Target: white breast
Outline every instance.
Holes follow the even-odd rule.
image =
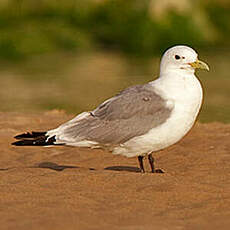
[[[165,148],[177,142],[190,130],[194,123],[199,112],[201,106],[203,94],[201,85],[196,76],[192,74],[187,76],[177,76],[173,75],[166,78],[160,78],[157,80],[150,83],[167,101],[167,104],[169,107],[174,105],[171,115],[166,122],[161,125],[150,130],[147,134],[137,137],[133,138],[125,143],[121,146],[115,148],[113,151],[114,154],[121,154],[130,157],[136,156],[141,154],[143,155],[150,152],[160,150]]]

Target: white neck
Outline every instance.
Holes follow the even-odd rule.
[[[164,95],[166,99],[172,99],[172,100],[176,99],[179,101],[184,101],[185,104],[189,104],[191,102],[196,101],[200,101],[201,103],[203,93],[201,85],[199,81],[194,74],[188,71],[184,70],[178,71],[176,72],[171,70],[169,73],[165,74],[165,73],[160,75],[160,77],[156,80],[150,83],[155,89],[156,90],[161,92],[161,95]]]
[[[160,71],[160,77],[167,75],[175,74],[176,75],[188,75],[192,74],[193,75],[195,74],[195,70],[192,68],[188,68],[190,67],[186,68],[182,67],[178,68],[177,66],[177,68],[173,67],[169,68],[164,68],[164,66],[161,66]]]

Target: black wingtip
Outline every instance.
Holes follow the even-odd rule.
[[[44,146],[55,145],[55,140],[56,142],[55,136],[52,137],[48,139],[48,137],[44,136],[40,136],[40,137],[33,139],[25,139],[21,140],[11,143],[12,145],[17,146]]]
[[[10,144],[16,146],[30,146],[34,145],[33,141],[34,142],[33,140],[19,140],[21,141],[17,141]]]
[[[17,146],[42,146],[55,145],[56,140],[55,136],[52,136],[50,137],[46,135],[48,133],[46,132],[37,132],[31,131],[33,132],[28,132],[15,136],[15,139],[18,139],[18,141],[12,143],[12,145]]]
[[[27,132],[25,133],[14,136],[16,137],[13,138],[17,139],[32,138],[36,138],[41,136],[45,136],[46,132],[33,132],[29,133],[31,132]]]

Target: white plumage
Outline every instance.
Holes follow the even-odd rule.
[[[209,70],[208,65],[203,62],[198,60],[197,54],[192,48],[185,46],[174,46],[166,51],[162,58],[160,68],[160,74],[158,79],[141,86],[133,86],[123,91],[119,94],[103,103],[94,110],[90,112],[85,112],[79,115],[70,121],[56,128],[45,133],[46,143],[57,144],[63,144],[75,146],[97,148],[95,147],[109,148],[113,154],[120,154],[129,157],[138,156],[141,170],[144,173],[143,162],[143,156],[148,155],[149,160],[153,173],[155,170],[153,164],[152,152],[163,149],[179,141],[192,127],[197,117],[202,103],[203,95],[201,84],[194,74],[196,68]],[[25,135],[20,135],[16,137],[25,137]]]

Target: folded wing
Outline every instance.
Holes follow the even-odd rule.
[[[77,145],[78,142],[87,141],[98,143],[104,145],[108,145],[113,144],[113,145],[125,143],[125,142],[134,137],[142,135],[146,133],[151,129],[164,123],[169,117],[173,108],[167,106],[166,102],[160,95],[156,93],[152,87],[147,84],[145,85],[139,85],[128,88],[117,95],[98,106],[94,111],[78,116],[72,120],[62,125],[51,133],[55,135],[56,134],[57,143],[64,143]]]

